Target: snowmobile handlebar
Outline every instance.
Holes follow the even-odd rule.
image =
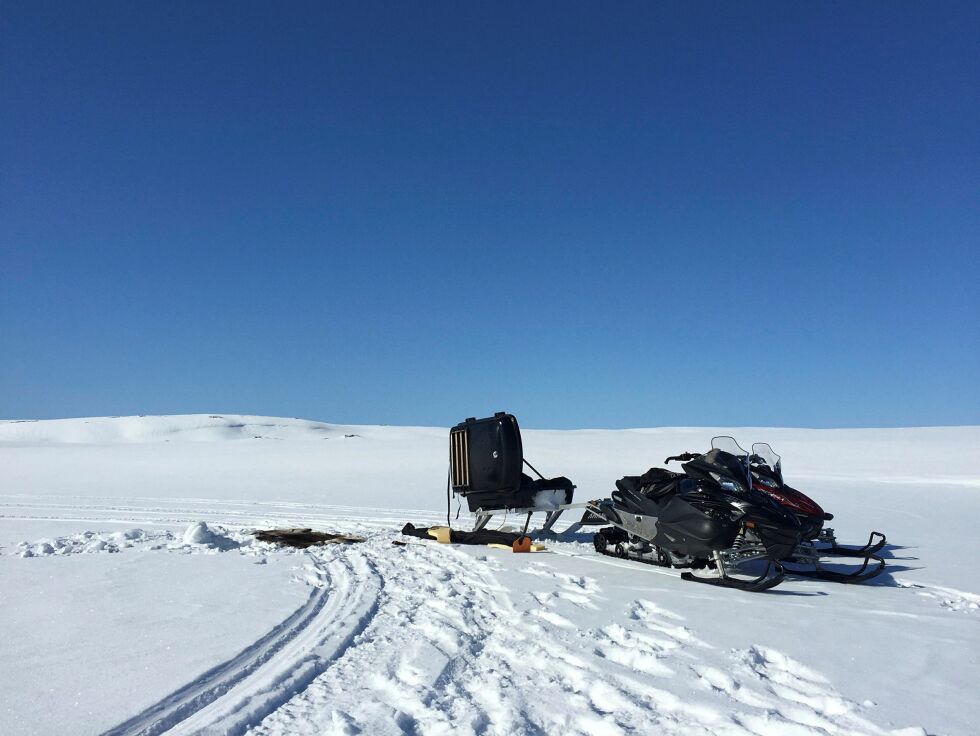
[[[697,453],[687,452],[676,456],[672,456],[665,459],[664,463],[668,465],[671,461],[688,462],[700,456],[703,453]]]

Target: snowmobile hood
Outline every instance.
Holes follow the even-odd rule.
[[[824,520],[826,515],[823,509],[814,501],[803,493],[788,486],[783,486],[772,488],[753,481],[753,488],[770,496],[782,505],[798,513],[817,519]]]
[[[708,452],[686,463],[682,466],[689,475],[714,483],[718,482],[712,473],[724,476],[736,481],[744,488],[746,484],[746,473],[744,464],[734,455],[719,449],[713,449]]]

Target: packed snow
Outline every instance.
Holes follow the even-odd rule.
[[[872,529],[888,534],[887,572],[863,587],[790,579],[766,594],[722,590],[680,581],[679,572],[596,555],[585,531],[524,556],[500,549],[439,544],[400,536],[402,525],[445,523],[448,431],[442,428],[347,426],[293,419],[224,415],[0,421],[0,733],[227,734],[579,734],[872,735],[975,734],[980,720],[980,577],[971,545],[980,513],[980,427],[845,430],[669,428],[610,431],[523,431],[525,453],[543,473],[572,477],[578,501],[607,496],[616,478],[641,472],[678,452],[706,449],[715,434],[770,443],[782,455],[786,477],[836,515],[832,524],[843,542],[862,544]],[[285,549],[254,540],[254,529],[295,526],[364,536],[365,543]],[[453,526],[469,527],[469,514],[452,503]],[[492,526],[520,521],[496,516]]]

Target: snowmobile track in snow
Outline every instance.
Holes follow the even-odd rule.
[[[316,585],[307,602],[274,629],[233,658],[216,667],[129,720],[106,732],[105,736],[149,736],[162,733],[191,734],[204,732],[243,733],[307,686],[342,654],[376,612],[381,578],[362,554],[330,554],[317,550],[310,553]]]

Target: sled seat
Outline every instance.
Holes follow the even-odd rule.
[[[524,457],[521,435],[516,416],[500,411],[493,416],[481,419],[469,418],[450,429],[450,480],[453,493],[466,499],[470,511],[478,515],[477,529],[486,524],[493,512],[499,511],[548,512],[550,521],[545,524],[548,529],[560,513],[558,506],[571,503],[575,487],[569,479],[563,476],[548,478],[542,477]],[[522,471],[525,465],[540,477],[533,478]]]

